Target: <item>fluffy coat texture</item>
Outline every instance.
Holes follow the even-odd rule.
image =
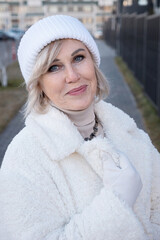
[[[95,111],[103,126],[107,138],[96,137],[91,141],[85,142],[76,128],[66,115],[56,109],[51,107],[48,113],[42,115],[34,113],[30,114],[26,121],[26,127],[17,135],[9,146],[4,158],[0,174],[0,239],[5,240],[98,240],[160,240],[160,234],[160,155],[151,143],[149,137],[143,131],[138,129],[133,119],[123,112],[110,104],[102,101],[95,105]],[[143,185],[142,191],[138,197],[133,210],[110,189],[103,188],[103,163],[101,157],[101,151],[107,151],[112,158],[118,150],[124,152],[136,168],[141,177]]]

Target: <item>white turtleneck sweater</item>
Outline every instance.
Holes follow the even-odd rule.
[[[58,107],[52,103],[52,106],[55,107],[66,114],[69,118],[74,124],[75,125],[82,136],[84,138],[90,137],[90,134],[94,131],[93,128],[95,125],[95,117],[94,106],[94,102],[92,102],[92,103],[87,109],[75,111],[62,109]],[[98,122],[98,131],[96,134],[96,136],[100,135],[104,136],[104,134],[102,126],[100,122]]]

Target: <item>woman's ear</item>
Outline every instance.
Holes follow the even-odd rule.
[[[43,98],[41,99],[45,98],[45,94],[42,89],[40,92],[40,98]]]
[[[44,90],[43,85],[40,79],[37,84],[37,86],[39,90],[39,92],[45,91]]]
[[[41,82],[39,81],[37,85],[37,86],[39,90],[39,96],[41,100],[41,103],[45,104],[43,103],[49,100],[49,99],[45,93],[43,89],[43,86]]]

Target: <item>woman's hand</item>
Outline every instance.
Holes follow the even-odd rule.
[[[103,166],[103,178],[104,186],[107,188],[112,188],[113,191],[131,207],[133,207],[134,204],[142,188],[142,184],[141,179],[138,173],[127,157],[122,153],[120,152],[116,152],[115,154],[111,154],[107,152],[103,152],[102,154]]]

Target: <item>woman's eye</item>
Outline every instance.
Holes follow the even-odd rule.
[[[77,56],[73,59],[77,62],[81,62],[84,58],[84,56],[83,55],[79,55]]]
[[[48,70],[48,72],[57,72],[60,68],[60,66],[56,65],[52,65]]]

